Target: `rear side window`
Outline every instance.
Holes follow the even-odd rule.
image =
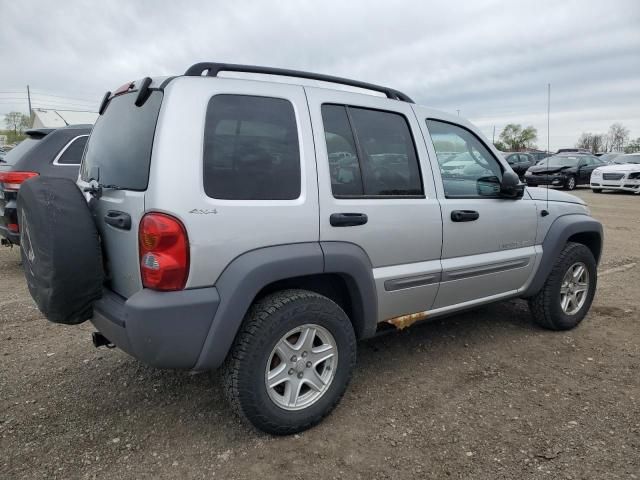
[[[287,100],[267,97],[223,94],[212,97],[208,105],[206,116],[204,143],[204,188],[207,196],[218,199],[241,200],[286,200],[297,199],[301,192],[301,175],[298,133],[293,105]]]
[[[124,189],[143,191],[147,188],[154,135],[163,95],[160,91],[153,91],[145,103],[140,107],[135,106],[136,92],[117,96],[110,101],[104,113],[97,120],[88,142],[81,169],[81,178],[86,181],[94,179],[105,185],[115,185]]]
[[[324,104],[322,108],[322,112],[330,169],[333,195],[336,197],[423,196],[423,190],[415,145],[406,119],[398,113],[340,105]]]
[[[29,137],[22,141],[15,147],[6,154],[1,163],[10,165],[14,165],[22,158],[41,141],[39,138],[33,138]]]
[[[85,146],[87,142],[88,136],[80,136],[75,139],[71,142],[60,156],[55,163],[62,165],[79,165],[81,162],[82,156]]]

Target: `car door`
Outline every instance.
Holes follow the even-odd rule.
[[[532,155],[520,153],[519,156],[520,161],[519,164],[519,169],[516,173],[522,178],[529,167],[531,167],[535,163]]]
[[[588,184],[592,173],[597,167],[602,165],[601,161],[595,157],[590,156],[586,156],[580,160],[579,167],[579,179],[578,183],[583,184]]]
[[[458,123],[457,117],[432,117],[429,111],[416,107],[416,112],[422,120],[430,156],[437,159],[433,173],[435,178],[443,215],[442,281],[433,308],[437,310],[468,306],[480,302],[517,294],[527,283],[533,272],[540,250],[535,244],[537,224],[537,209],[535,203],[527,196],[520,199],[500,198],[498,184],[506,167],[470,124]],[[467,152],[467,156],[476,163],[476,167],[465,169],[473,173],[462,176],[449,173],[440,167],[445,158],[445,151],[452,148],[457,151]]]
[[[316,148],[320,213],[320,241],[325,242],[346,242],[360,246],[371,260],[378,299],[378,321],[428,310],[435,300],[441,271],[442,222],[441,215],[424,141],[410,104],[369,95],[360,95],[334,90],[306,87]]]

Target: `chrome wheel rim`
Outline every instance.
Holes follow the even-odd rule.
[[[589,287],[589,274],[586,265],[581,262],[576,262],[568,269],[563,278],[560,291],[560,301],[563,312],[568,315],[574,315],[583,307],[586,301]]]
[[[286,410],[301,410],[314,404],[327,392],[334,378],[338,360],[338,353],[337,344],[332,334],[322,326],[313,324],[305,324],[291,330],[281,337],[274,347],[268,359],[265,372],[265,384],[270,399],[279,407]]]
[[[572,190],[575,188],[576,181],[574,177],[570,177],[568,183],[569,181],[569,189]]]

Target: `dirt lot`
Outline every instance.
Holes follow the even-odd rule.
[[[19,250],[0,249],[0,479],[29,478],[288,478],[293,479],[330,478],[562,478],[573,479],[640,478],[640,205],[640,197],[621,194],[595,195],[584,189],[577,192],[590,203],[593,213],[605,224],[606,242],[597,295],[591,313],[578,329],[565,333],[545,332],[531,325],[526,305],[521,301],[506,302],[445,320],[425,324],[362,343],[355,378],[340,406],[324,423],[310,431],[288,438],[267,437],[236,421],[223,400],[217,378],[148,368],[117,350],[94,349],[90,340],[91,326],[69,327],[50,324],[43,319],[28,296],[19,264]]]

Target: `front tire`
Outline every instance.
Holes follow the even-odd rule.
[[[575,190],[575,189],[577,185],[576,177],[572,175],[570,176],[569,176],[565,184],[565,188],[570,191]]]
[[[591,190],[595,193],[602,193],[602,189],[591,188],[593,189]]]
[[[331,300],[313,292],[302,290],[286,290],[271,294],[259,300],[250,308],[222,369],[225,393],[234,411],[259,429],[271,434],[286,435],[306,430],[317,424],[332,411],[343,395],[349,383],[356,360],[356,338],[351,322],[343,310]]]
[[[536,295],[529,299],[529,306],[535,323],[546,329],[555,330],[567,330],[576,327],[586,315],[592,303],[596,288],[597,280],[597,266],[593,254],[585,245],[569,242],[562,251],[541,290]]]

